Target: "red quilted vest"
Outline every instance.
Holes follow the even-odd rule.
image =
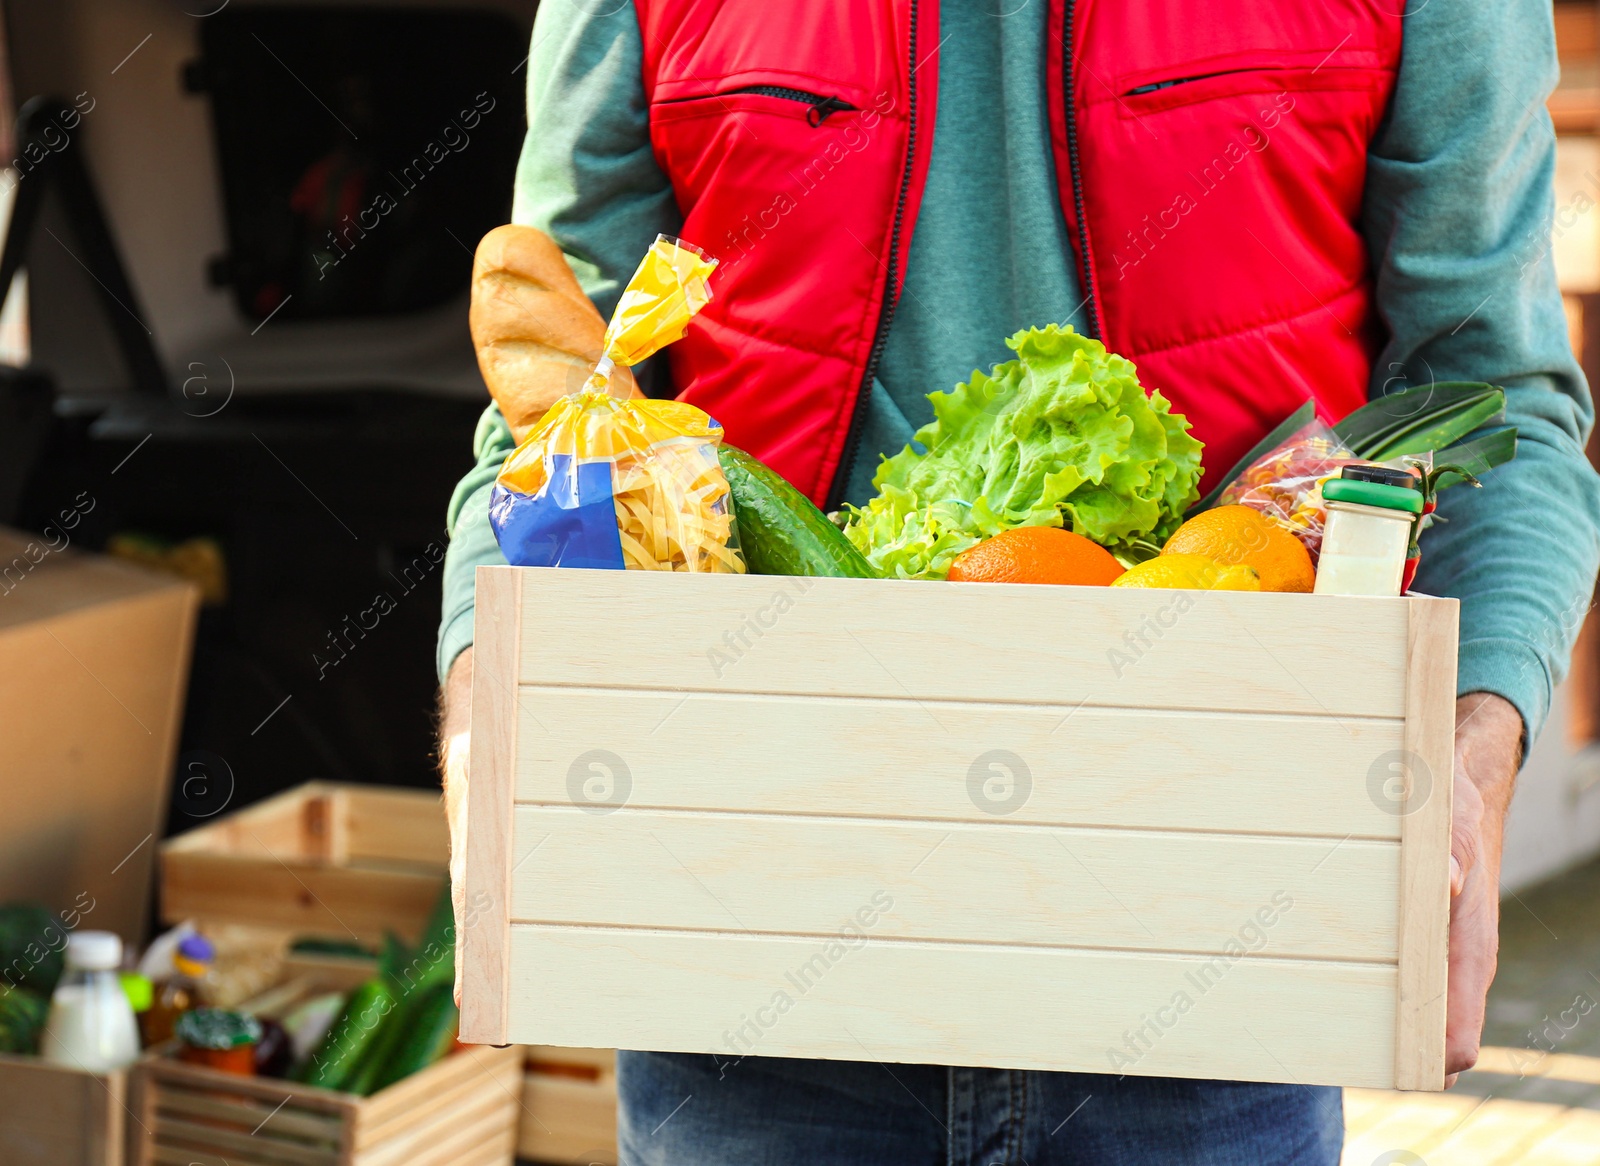
[[[1046,52],[1056,171],[1092,329],[1192,421],[1211,474],[1221,472],[1309,394],[1332,420],[1362,403],[1382,335],[1359,220],[1368,144],[1386,109],[1401,51],[1400,5],[1373,0],[1267,4],[1252,0],[1052,0]],[[713,301],[670,352],[675,385],[725,425],[728,435],[824,505],[832,505],[858,436],[863,399],[893,317],[936,127],[938,0],[637,0],[653,146],[686,218],[681,235],[721,258]]]

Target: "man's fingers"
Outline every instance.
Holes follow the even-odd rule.
[[[1458,770],[1453,782],[1453,800],[1451,834],[1451,895],[1459,895],[1477,864],[1480,854],[1484,808],[1482,797],[1475,784]]]
[[[1447,1017],[1445,1073],[1452,1076],[1473,1067],[1478,1057],[1488,989],[1495,973],[1497,952],[1497,903],[1485,870],[1481,865],[1465,874],[1465,889],[1452,901],[1449,940]]]

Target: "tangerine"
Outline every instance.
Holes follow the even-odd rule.
[[[1108,585],[1124,573],[1124,568],[1107,550],[1085,537],[1060,528],[1032,526],[1014,528],[980,542],[958,555],[952,563],[947,576],[950,581],[1055,584],[1099,586]]]
[[[1261,590],[1279,592],[1312,592],[1316,576],[1309,553],[1301,541],[1276,521],[1250,506],[1237,504],[1218,507],[1204,512],[1182,524],[1162,548],[1162,555],[1193,554],[1205,556],[1226,567],[1240,565],[1254,568],[1259,576]]]

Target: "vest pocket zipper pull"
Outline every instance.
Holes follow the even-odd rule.
[[[806,118],[808,124],[815,128],[820,126],[832,113],[855,108],[850,103],[846,102],[835,96],[826,96],[812,103],[807,113]]]

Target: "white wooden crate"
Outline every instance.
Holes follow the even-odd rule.
[[[1442,1088],[1456,601],[491,567],[478,568],[462,1032],[471,1041],[1110,1072],[1421,1089]]]

